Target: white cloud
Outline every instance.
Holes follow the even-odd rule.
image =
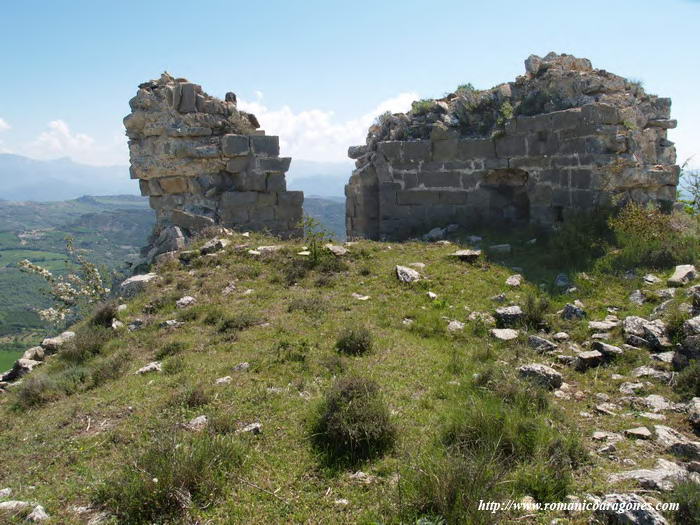
[[[0,118],[0,132],[9,130],[12,127],[2,118]]]
[[[84,133],[73,132],[64,120],[54,120],[47,124],[47,130],[40,133],[36,139],[20,147],[19,152],[30,157],[40,159],[51,159],[59,157],[69,157],[77,162],[94,165],[103,165],[126,164],[128,160],[128,152],[125,138],[122,133],[115,133],[110,140],[104,143],[99,143],[92,137]]]
[[[284,106],[279,109],[270,109],[262,103],[263,96],[262,92],[256,92],[257,101],[251,102],[240,100],[239,107],[243,110],[255,114],[262,126],[268,134],[280,136],[281,155],[298,159],[328,162],[338,162],[347,161],[347,150],[349,146],[364,144],[368,128],[377,116],[387,111],[396,112],[405,111],[410,108],[411,102],[419,98],[417,93],[406,92],[381,102],[372,110],[354,119],[339,121],[334,112],[317,109],[304,110],[296,113],[288,106]]]

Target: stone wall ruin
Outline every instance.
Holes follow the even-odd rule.
[[[407,114],[385,114],[370,128],[365,146],[350,147],[349,156],[357,162],[346,189],[346,225],[349,238],[405,239],[451,223],[469,228],[480,224],[505,225],[518,222],[548,224],[564,220],[574,211],[591,211],[616,199],[653,202],[667,208],[675,201],[679,172],[673,143],[667,140],[667,129],[676,127],[676,120],[670,120],[671,99],[646,94],[640,85],[603,70],[593,69],[589,60],[551,53],[543,58],[532,55],[525,61],[526,75],[482,92],[467,85],[441,99],[416,102]]]
[[[158,79],[141,84],[135,97],[130,100],[131,113],[124,119],[129,145],[132,178],[139,180],[141,194],[149,196],[150,205],[156,211],[156,224],[150,245],[143,254],[151,261],[156,255],[182,248],[187,238],[210,226],[219,225],[243,230],[266,231],[284,237],[300,234],[299,224],[302,217],[303,192],[286,190],[285,174],[292,159],[279,157],[279,137],[265,135],[255,117],[237,109],[235,93],[227,93],[224,101],[210,96],[198,85],[165,73]]]

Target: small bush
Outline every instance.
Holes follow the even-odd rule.
[[[333,353],[325,356],[320,359],[320,364],[327,369],[330,374],[335,375],[339,375],[347,371],[347,365],[343,357],[337,354]]]
[[[352,376],[337,380],[327,393],[315,416],[312,428],[312,437],[316,446],[327,454],[327,459],[332,462],[345,461],[352,463],[381,455],[394,445],[396,437],[396,430],[390,419],[388,408],[382,398],[378,385],[373,380]]]
[[[92,387],[97,387],[109,381],[116,379],[124,374],[128,366],[131,356],[129,352],[125,350],[120,350],[98,361],[91,367],[90,378]]]
[[[302,311],[307,314],[319,314],[326,311],[328,307],[327,303],[322,297],[314,296],[302,296],[291,299],[288,308],[288,312]]]
[[[427,114],[432,111],[436,106],[436,102],[432,99],[421,99],[412,103],[411,112],[418,116]]]
[[[680,396],[683,400],[689,400],[695,397],[700,397],[700,360],[691,360],[689,365],[678,374],[674,385],[674,389]]]
[[[187,349],[187,345],[183,342],[179,341],[173,341],[166,344],[156,352],[155,356],[157,360],[161,360],[166,357],[178,354]]]
[[[677,484],[669,494],[668,501],[679,503],[679,509],[671,514],[672,522],[681,525],[700,525],[700,484],[689,480]]]
[[[304,363],[311,347],[307,340],[302,340],[297,343],[294,343],[286,340],[282,340],[276,345],[273,350],[275,362],[281,363],[288,362],[293,362]]]
[[[175,392],[170,401],[170,406],[181,406],[187,408],[197,408],[209,404],[211,401],[211,393],[201,385],[197,385],[195,386],[187,386]]]
[[[372,351],[373,339],[371,332],[365,327],[351,327],[343,330],[336,341],[336,348],[339,352],[350,355],[362,355]]]
[[[185,361],[182,355],[174,355],[165,360],[162,364],[162,370],[164,374],[169,375],[175,375],[179,373],[184,370],[185,366]]]
[[[523,323],[527,329],[540,329],[546,326],[545,315],[549,309],[550,305],[549,299],[543,295],[536,295],[528,293],[523,308]]]
[[[16,395],[15,408],[22,409],[26,409],[46,403],[58,397],[58,389],[54,380],[45,375],[39,374],[32,374],[22,382],[16,390]]]
[[[565,222],[560,223],[557,230],[547,239],[548,251],[551,258],[549,266],[558,268],[564,265],[569,268],[583,268],[604,254],[611,235],[607,220],[610,212],[606,209],[600,209],[593,213],[568,213]]]
[[[114,301],[109,301],[98,304],[95,309],[90,320],[91,324],[104,327],[111,328],[113,319],[117,316],[118,310],[118,304]]]
[[[260,320],[257,316],[249,312],[242,312],[225,317],[218,327],[218,331],[222,333],[233,332],[238,332],[260,323]]]
[[[80,327],[76,332],[76,336],[63,347],[58,355],[61,360],[73,364],[80,364],[100,353],[104,344],[114,336],[113,330],[102,326],[86,324]]]
[[[675,265],[694,262],[698,252],[698,238],[694,231],[697,226],[688,222],[688,218],[681,215],[664,213],[657,207],[643,205],[630,201],[614,217],[610,218],[609,223],[620,250],[613,254],[603,263],[613,270],[625,270],[635,267],[644,267],[662,269]]]
[[[106,508],[117,517],[120,523],[171,523],[188,515],[188,509],[193,507],[206,508],[222,496],[223,489],[231,475],[241,467],[243,459],[242,447],[230,436],[213,436],[209,433],[175,434],[166,432],[154,437],[150,443],[134,457],[125,462],[122,470],[98,488],[94,497],[95,503]]]

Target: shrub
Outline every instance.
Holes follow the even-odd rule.
[[[675,512],[671,514],[673,522],[679,525],[700,525],[700,485],[690,480],[680,482],[676,485],[671,493],[669,493],[668,501],[679,503],[679,509]]]
[[[286,340],[282,340],[274,348],[273,352],[275,355],[275,362],[281,363],[286,362],[296,362],[303,363],[305,362],[310,349],[310,344],[305,340],[299,341],[297,344]]]
[[[169,375],[174,375],[179,373],[184,370],[185,366],[185,361],[182,355],[174,355],[165,360],[162,365],[162,370],[164,374]]]
[[[114,301],[109,301],[98,304],[93,312],[90,322],[94,325],[111,328],[113,319],[117,316],[118,310],[118,304]]]
[[[700,360],[691,360],[690,364],[678,374],[674,385],[674,389],[683,399],[688,400],[700,396]]]
[[[527,329],[539,329],[546,326],[545,314],[546,314],[550,306],[549,299],[544,295],[535,295],[528,292],[523,309],[523,323]]]
[[[74,364],[81,364],[101,352],[103,346],[114,334],[112,329],[102,326],[86,324],[76,330],[76,336],[63,347],[58,355],[60,359],[66,362]]]
[[[327,309],[327,303],[322,297],[314,296],[303,296],[294,298],[290,301],[287,312],[302,311],[307,314],[319,314]]]
[[[185,350],[187,346],[184,342],[178,341],[172,341],[167,343],[161,348],[156,352],[155,356],[157,360],[161,360],[169,356],[178,354]]]
[[[190,385],[179,390],[174,393],[170,401],[170,406],[182,406],[188,408],[197,408],[209,404],[211,401],[211,393],[201,385]]]
[[[646,206],[633,202],[628,202],[617,214],[608,221],[620,250],[608,258],[607,264],[614,270],[623,270],[639,266],[654,268],[664,268],[678,264],[693,262],[698,251],[698,237],[693,234],[691,225],[679,215],[668,214],[653,206]]]
[[[350,355],[360,355],[368,353],[372,350],[373,342],[373,338],[371,332],[365,327],[350,327],[343,330],[340,334],[336,342],[336,348],[339,352]]]
[[[16,390],[16,398],[14,406],[19,409],[26,409],[43,404],[58,397],[58,391],[57,386],[54,380],[47,376],[42,374],[32,374],[22,382]]]
[[[163,432],[152,439],[144,449],[124,463],[123,469],[98,488],[94,497],[95,503],[105,507],[118,518],[120,523],[171,523],[177,519],[187,516],[189,507],[205,508],[215,502],[221,495],[227,480],[231,474],[241,467],[243,459],[242,447],[230,436],[213,436],[209,433],[177,434]]]
[[[231,332],[238,332],[255,325],[259,323],[260,319],[255,315],[249,312],[241,312],[225,317],[220,323],[217,330],[222,333]]]
[[[331,462],[345,461],[352,463],[381,455],[393,446],[396,438],[396,430],[390,419],[388,408],[383,400],[377,382],[361,377],[352,376],[338,379],[326,394],[316,413],[312,428],[312,437],[316,446],[327,454],[327,459]]]
[[[436,102],[432,99],[421,99],[412,103],[411,112],[417,115],[425,115],[432,111],[436,106]]]
[[[551,259],[550,266],[555,267],[565,266],[571,268],[581,268],[585,267],[604,253],[611,236],[607,221],[609,214],[608,209],[599,209],[592,213],[576,212],[568,212],[565,222],[560,223],[557,230],[547,238],[547,242]]]
[[[96,362],[92,367],[90,375],[92,387],[96,387],[121,376],[126,370],[131,356],[129,352],[125,350],[120,350]]]
[[[587,455],[576,434],[562,430],[559,422],[553,425],[551,420],[558,416],[549,409],[545,390],[520,381],[503,372],[488,368],[465,386],[464,397],[453,408],[443,428],[436,448],[410,469],[405,485],[409,503],[403,511],[407,518],[424,515],[438,516],[450,523],[492,523],[493,516],[478,510],[479,500],[493,500],[514,499],[525,494],[532,496],[539,501],[559,501],[567,494],[571,481],[571,471],[584,461]],[[500,515],[506,522],[509,516]]]

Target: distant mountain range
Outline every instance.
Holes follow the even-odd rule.
[[[74,199],[84,195],[139,194],[138,183],[130,179],[128,166],[112,166],[104,167],[79,164],[68,158],[45,161],[37,160],[13,154],[0,154],[0,200],[15,201],[57,201]],[[293,160],[288,175],[288,188],[295,190],[303,190],[307,196],[340,197],[344,196],[344,186],[352,171],[352,163],[328,163],[298,160]]]

